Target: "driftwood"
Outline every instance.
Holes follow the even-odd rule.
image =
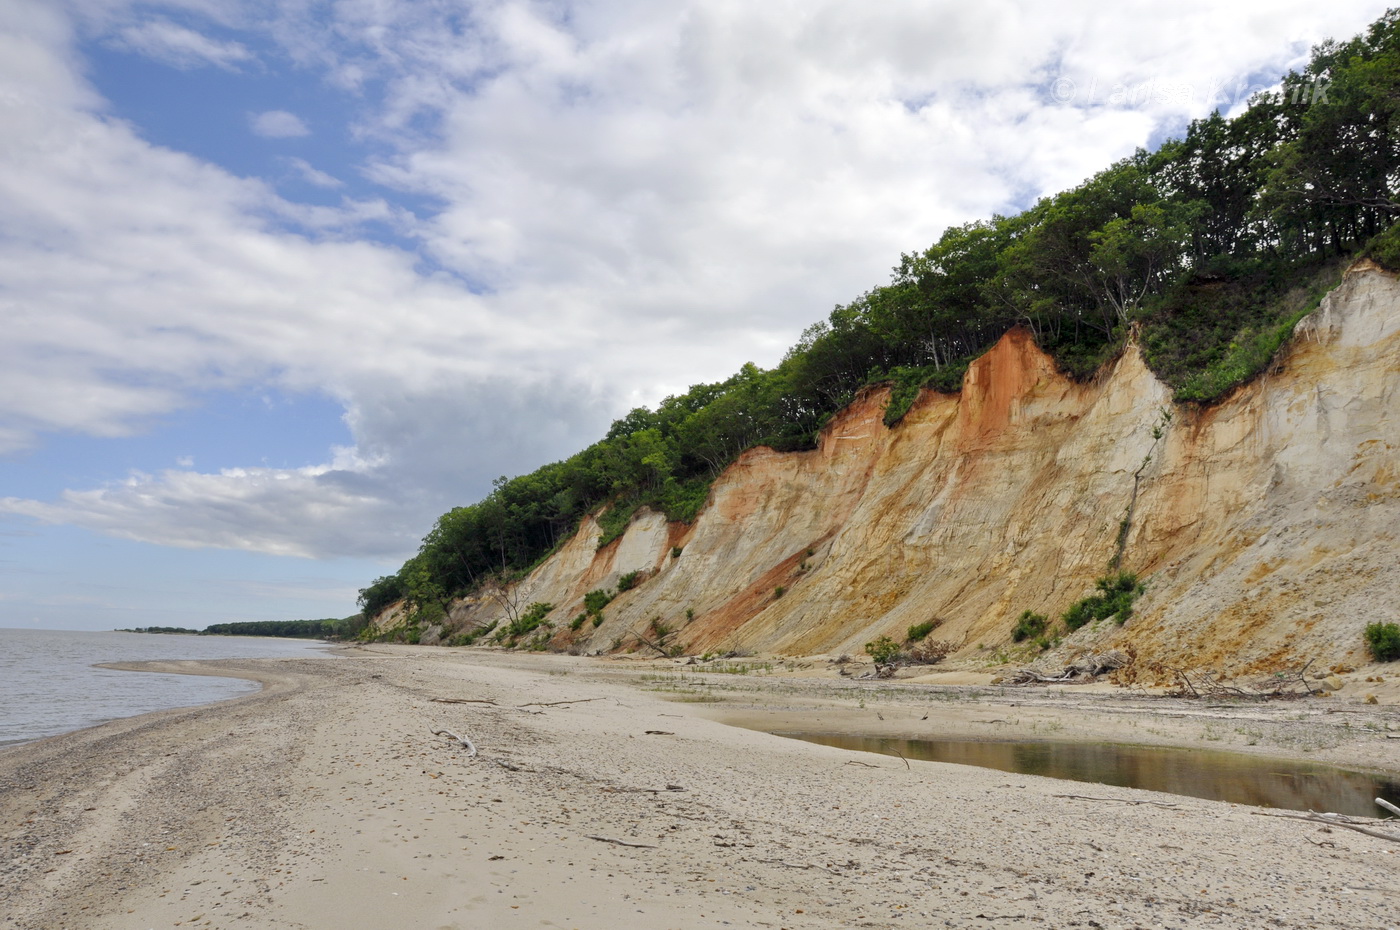
[[[840,875],[843,874],[826,866],[820,865],[813,863],[806,863],[792,862],[779,859],[755,858],[746,860],[747,861],[768,864],[773,864],[791,868],[804,870],[813,869],[818,869],[834,875]]]
[[[1125,803],[1132,806],[1149,805],[1167,809],[1177,809],[1178,805],[1170,803],[1147,800],[1109,798],[1068,794],[1055,794],[1053,797],[1101,802]]]
[[[1347,818],[1338,814],[1319,813],[1310,811],[1306,814],[1296,814],[1253,811],[1254,815],[1275,817],[1320,823],[1330,826],[1338,826],[1374,837],[1400,844],[1400,834],[1393,834],[1370,829]]]
[[[1400,815],[1400,807],[1380,798],[1375,799],[1376,804],[1397,815]]]
[[[1043,673],[1032,667],[1023,668],[1013,673],[1004,680],[1006,684],[1057,683],[1062,684],[1091,682],[1101,675],[1127,667],[1132,661],[1131,657],[1125,653],[1117,650],[1110,650],[1103,653],[1087,653],[1079,657],[1059,671],[1052,674]]]
[[[643,635],[635,630],[629,630],[636,639],[642,644],[656,651],[661,657],[672,658],[671,653],[659,642],[654,642],[648,639]]]
[[[1189,698],[1231,698],[1261,701],[1301,698],[1325,692],[1325,688],[1307,680],[1306,673],[1315,660],[1310,660],[1299,669],[1280,673],[1252,683],[1226,684],[1214,670],[1195,672],[1195,681],[1185,669],[1154,662],[1151,667],[1158,672],[1171,673],[1177,680],[1177,688],[1167,692],[1168,697]]]
[[[549,702],[532,702],[520,705],[516,705],[517,708],[524,708],[534,706],[546,707],[588,702],[602,700],[602,698],[591,698],[589,699],[579,699]]]
[[[610,838],[598,835],[587,835],[587,838],[602,842],[626,847],[641,848],[659,848],[653,844],[635,843],[618,839]]]
[[[451,698],[433,698],[429,701],[438,703],[459,704],[481,703],[482,704],[497,705],[496,701],[488,699],[473,699]]]
[[[457,741],[461,746],[469,751],[469,757],[475,757],[478,753],[477,749],[470,739],[447,729],[433,730],[433,735],[443,735],[448,736]]]

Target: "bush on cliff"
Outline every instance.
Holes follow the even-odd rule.
[[[1113,618],[1120,626],[1131,617],[1134,602],[1145,590],[1145,585],[1139,581],[1136,574],[1129,572],[1121,572],[1096,579],[1097,594],[1081,599],[1066,610],[1061,619],[1069,631],[1077,630],[1092,621]]]
[[[1365,630],[1365,640],[1372,655],[1376,661],[1383,662],[1395,661],[1400,658],[1400,625],[1392,622],[1376,622],[1368,625]]]

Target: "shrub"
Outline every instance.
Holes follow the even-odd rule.
[[[643,573],[640,571],[633,571],[625,574],[620,577],[617,584],[617,589],[618,593],[624,592],[630,590],[636,586]]]
[[[1063,614],[1062,619],[1067,629],[1072,631],[1077,630],[1085,625],[1094,618],[1090,603],[1091,599],[1084,599],[1074,604]]]
[[[542,625],[547,614],[554,609],[554,605],[540,602],[534,602],[513,622],[506,627],[505,634],[508,638],[515,639],[533,631]]]
[[[786,592],[786,587],[780,585],[775,588],[774,595],[775,599],[781,598]]]
[[[1096,586],[1099,593],[1076,602],[1063,614],[1062,619],[1067,629],[1073,631],[1082,627],[1092,620],[1100,620],[1113,617],[1120,626],[1131,617],[1134,602],[1145,590],[1145,585],[1139,581],[1136,574],[1129,572],[1121,572],[1096,579]]]
[[[596,518],[601,532],[596,548],[602,549],[623,535],[640,507],[640,500],[615,503]]]
[[[596,589],[586,594],[584,600],[585,611],[592,614],[597,614],[610,603],[615,596],[613,592],[603,589]]]
[[[598,612],[593,615],[593,619],[592,623],[595,628],[599,627],[603,622],[604,618],[602,612]]]
[[[900,652],[900,646],[889,637],[882,635],[874,641],[866,643],[863,650],[874,660],[876,665],[889,665],[897,658]]]
[[[1393,661],[1400,658],[1400,625],[1392,622],[1381,623],[1377,622],[1368,625],[1365,630],[1365,639],[1371,653],[1376,660],[1382,662]]]
[[[938,619],[932,620],[910,626],[907,631],[907,642],[917,642],[923,640],[935,629],[942,624],[942,620]]]
[[[1372,239],[1365,248],[1364,255],[1372,259],[1390,271],[1400,270],[1400,225],[1393,225]]]
[[[578,614],[571,622],[570,625],[570,631],[576,631],[580,629],[588,618],[588,614],[586,612]]]
[[[674,546],[671,551],[671,557],[675,559],[680,557],[683,551],[683,547],[679,546]]]
[[[1014,641],[1019,642],[1041,635],[1047,628],[1049,621],[1048,617],[1030,610],[1026,610],[1021,615],[1013,629],[1012,636]]]

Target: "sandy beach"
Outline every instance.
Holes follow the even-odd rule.
[[[0,826],[6,847],[0,882],[0,926],[8,930],[195,928],[707,928],[711,927],[1378,928],[1400,926],[1400,843],[1240,805],[846,751],[783,738],[730,723],[778,729],[827,728],[893,735],[1106,740],[1246,751],[1400,772],[1400,721],[1394,707],[1339,698],[1232,708],[1088,690],[853,682],[812,663],[721,676],[670,663],[388,646],[348,650],[346,657],[166,664],[161,669],[255,678],[263,692],[218,705],[152,714],[0,751]],[[472,752],[435,730],[449,730],[473,742]]]

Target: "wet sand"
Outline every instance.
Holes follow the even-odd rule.
[[[1393,705],[1368,706],[1342,698],[1235,708],[1086,691],[851,682],[816,663],[723,676],[676,664],[408,647],[372,647],[339,658],[198,662],[198,671],[260,679],[265,691],[221,704],[149,715],[0,751],[0,828],[7,850],[0,871],[0,927],[39,930],[99,928],[581,928],[831,927],[1376,928],[1400,925],[1400,843],[1239,805],[849,752],[735,727],[852,729],[889,735],[1114,740],[1254,752],[1400,771],[1400,722]],[[471,739],[478,754],[433,731],[444,728]]]

